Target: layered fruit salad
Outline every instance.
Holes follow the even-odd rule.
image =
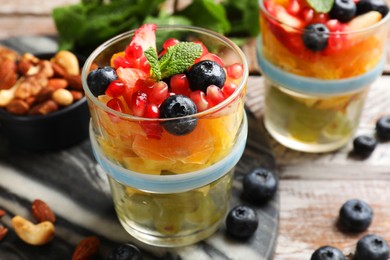
[[[215,163],[229,153],[235,141],[243,116],[243,98],[245,94],[244,67],[237,59],[229,59],[232,51],[221,45],[215,54],[199,38],[179,39],[171,37],[164,39],[161,47],[156,47],[156,24],[145,24],[135,31],[134,36],[124,49],[117,50],[109,58],[110,64],[98,67],[90,71],[87,78],[87,83],[91,92],[105,108],[90,106],[94,130],[100,146],[106,156],[116,163],[126,168],[140,173],[155,174],[173,174],[184,173],[202,169]]]
[[[260,53],[261,59],[275,67],[284,76],[291,78],[285,85],[281,84],[278,78],[267,77],[265,84],[265,123],[268,130],[281,142],[294,149],[314,152],[329,151],[340,147],[348,141],[357,127],[369,85],[375,80],[376,76],[370,76],[370,80],[365,79],[370,75],[379,75],[382,71],[386,48],[387,24],[389,20],[389,8],[385,0],[345,0],[323,1],[301,0],[263,0],[261,11],[261,30]],[[297,82],[302,78],[311,84],[307,83],[306,89],[300,89]],[[346,81],[350,82],[346,89],[341,88]],[[309,88],[311,92],[304,92]],[[340,89],[336,88],[340,83]]]
[[[298,75],[323,79],[340,79],[352,77],[363,74],[375,67],[383,56],[384,41],[386,40],[386,27],[380,26],[373,28],[376,24],[381,23],[388,14],[389,8],[386,0],[336,0],[332,1],[294,0],[264,0],[261,15],[262,50],[265,58],[270,62],[288,72]]]

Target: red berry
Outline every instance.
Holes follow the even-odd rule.
[[[161,81],[154,83],[151,89],[150,90],[148,97],[149,102],[159,105],[168,97],[168,85],[164,81]]]
[[[214,85],[209,85],[211,86],[207,87],[207,100],[209,104],[209,107],[212,107],[222,102],[225,98],[220,88]]]
[[[117,98],[112,98],[114,99],[109,100],[106,105],[110,108],[116,111],[120,112],[124,112],[125,109],[123,104],[121,100]]]
[[[169,49],[167,48],[175,45],[180,42],[178,39],[174,38],[170,38],[166,40],[163,44],[163,49],[165,50]]]
[[[207,109],[209,105],[208,101],[207,100],[206,94],[202,91],[200,90],[196,90],[190,94],[190,97],[196,105],[199,113]]]
[[[145,112],[144,117],[149,118],[159,118],[160,113],[158,105],[154,104],[148,104],[146,107],[146,108]]]
[[[132,103],[128,104],[131,111],[134,116],[143,117],[145,113],[147,105],[147,95],[144,93],[140,91],[136,91],[138,92],[133,93],[131,102]]]
[[[234,63],[226,68],[227,73],[228,77],[234,79],[238,79],[242,77],[243,73],[243,68],[242,64],[236,63]]]
[[[225,98],[229,97],[230,95],[234,93],[237,88],[237,84],[233,81],[228,81],[230,82],[226,82],[222,88],[222,92]]]
[[[141,46],[136,44],[130,44],[132,45],[128,45],[125,50],[125,54],[126,58],[127,58],[131,60],[136,60],[140,58],[143,54],[143,51]]]
[[[211,53],[209,53],[205,55],[200,58],[200,61],[206,60],[210,60],[215,62],[219,64],[222,67],[224,67],[224,63],[220,57],[215,54]]]
[[[174,92],[176,94],[180,94],[188,96],[191,92],[189,85],[189,83],[186,75],[184,74],[177,74],[173,76],[172,76],[170,81],[170,85],[172,92]]]
[[[125,87],[124,88],[124,83],[120,80],[115,80],[111,82],[105,92],[106,95],[111,97],[116,98],[122,95],[124,91]]]

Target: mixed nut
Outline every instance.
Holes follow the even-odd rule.
[[[82,89],[80,70],[80,65],[77,56],[71,52],[63,50],[56,53],[50,60],[46,59],[41,59],[30,53],[25,53],[21,55],[10,49],[0,46],[0,107],[14,115],[45,115],[70,105],[84,96]]]

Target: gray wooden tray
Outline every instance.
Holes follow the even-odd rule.
[[[38,260],[57,259],[70,259],[76,244],[84,237],[94,235],[101,239],[101,248],[99,254],[95,259],[104,259],[110,248],[124,242],[138,243],[122,229],[115,214],[106,177],[97,164],[92,154],[90,143],[86,140],[80,144],[65,150],[48,153],[33,153],[16,149],[0,136],[0,209],[6,210],[6,215],[1,218],[0,223],[9,228],[9,233],[0,244],[0,259],[12,260],[31,259]],[[279,193],[266,205],[252,205],[256,209],[260,219],[259,227],[254,236],[247,240],[239,241],[227,235],[224,225],[211,237],[194,245],[175,249],[166,249],[138,244],[144,254],[144,259],[211,259],[215,260],[222,259],[252,260],[272,259],[277,236],[279,209]],[[239,204],[249,204],[241,199],[242,187],[241,182],[244,175],[259,165],[276,171],[276,163],[268,143],[266,132],[261,122],[248,110],[249,133],[245,151],[237,166],[234,179],[231,206]],[[11,218],[15,215],[21,215],[32,219],[30,212],[31,203],[35,198],[40,198],[46,201],[53,209],[57,217],[55,239],[46,245],[37,247],[27,245],[18,238],[11,227]],[[25,37],[6,40],[0,43],[22,52],[29,51],[35,53],[56,51],[55,39],[51,37]]]

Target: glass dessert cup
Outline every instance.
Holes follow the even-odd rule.
[[[91,68],[109,66],[113,55],[125,49],[135,32],[133,31],[122,34],[104,43],[93,52],[87,60],[83,68],[82,79],[91,114],[90,137],[96,159],[108,176],[115,208],[119,219],[124,228],[135,238],[145,243],[158,246],[173,247],[191,244],[206,238],[216,231],[228,210],[232,178],[234,167],[242,155],[246,143],[247,127],[244,109],[244,99],[248,74],[247,62],[241,50],[227,38],[205,29],[181,26],[159,26],[156,33],[158,47],[167,39],[173,37],[186,41],[199,40],[207,47],[209,51],[218,55],[227,64],[241,63],[245,74],[236,82],[238,87],[234,93],[217,105],[207,110],[189,116],[163,119],[138,117],[112,110],[102,102],[101,96],[95,97],[89,89],[86,78]],[[196,126],[193,131],[183,135],[174,135],[165,130],[165,125],[175,128],[185,127],[188,122],[195,122]]]
[[[374,24],[365,28],[340,32],[327,32],[328,43],[327,47],[320,51],[313,51],[305,48],[302,38],[304,30],[290,26],[278,20],[265,8],[264,1],[260,1],[260,13],[261,33],[257,45],[258,62],[265,79],[265,96],[264,124],[267,130],[278,142],[292,149],[305,152],[327,152],[339,149],[348,143],[357,128],[367,94],[371,85],[382,73],[386,57],[386,41],[390,17],[390,13]]]

